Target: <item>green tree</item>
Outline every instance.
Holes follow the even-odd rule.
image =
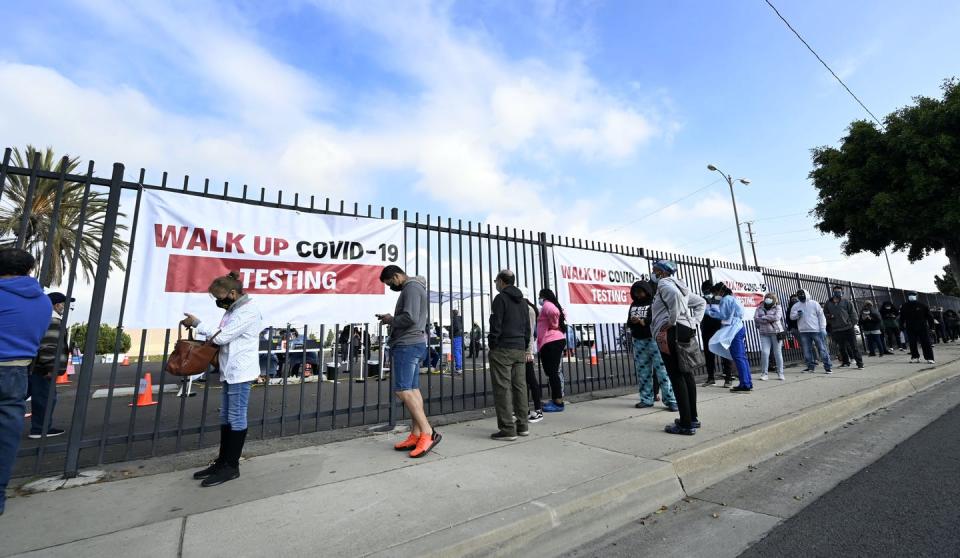
[[[960,286],[954,276],[952,270],[952,266],[948,264],[943,269],[943,276],[936,275],[934,278],[935,283],[940,293],[951,296],[960,297]]]
[[[867,251],[878,255],[890,245],[896,251],[906,252],[910,261],[917,261],[938,250],[943,250],[949,259],[954,280],[960,283],[960,107],[960,84],[955,78],[943,82],[943,98],[915,97],[913,105],[902,108],[886,116],[884,129],[864,120],[853,122],[838,148],[826,146],[812,149],[814,168],[809,175],[818,191],[819,199],[813,213],[819,220],[817,229],[844,238],[843,249],[847,255]]]
[[[27,224],[23,242],[24,249],[32,253],[37,261],[35,273],[45,287],[61,284],[72,262],[84,199],[85,185],[78,182],[64,181],[58,216],[54,216],[59,180],[39,177],[32,202],[27,206],[30,178],[26,176],[8,174],[0,208],[0,239],[0,246],[12,246],[17,242],[23,216],[27,214]],[[77,262],[87,280],[92,279],[96,268],[107,210],[107,195],[91,189],[87,201],[83,230]],[[40,152],[29,144],[23,152],[14,148],[12,164],[26,168],[32,167],[36,154],[40,156],[39,170],[60,173],[65,162],[66,174],[72,174],[79,165],[79,158],[67,156],[58,160],[50,147]],[[111,268],[124,269],[124,257],[129,244],[118,236],[113,242],[111,257]],[[49,245],[52,255],[46,277],[40,277],[44,254]],[[125,224],[117,223],[117,233],[128,228]],[[50,237],[50,225],[55,220],[54,234]]]
[[[333,330],[328,330],[325,341],[324,342],[324,347],[329,348],[333,343],[334,339],[334,335]]]
[[[101,324],[98,336],[96,354],[113,354],[115,347],[117,333],[117,329],[112,327],[107,324]],[[84,350],[88,329],[87,324],[83,323],[73,325],[70,330],[70,338],[75,347]],[[127,333],[123,333],[121,338],[120,353],[126,353],[130,350],[132,342],[130,337]]]

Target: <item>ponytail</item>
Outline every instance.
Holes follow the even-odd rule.
[[[567,325],[564,311],[557,298],[555,293],[550,289],[544,288],[539,292],[539,296],[545,300],[556,306],[559,312],[559,318],[558,327],[561,332],[566,332]]]

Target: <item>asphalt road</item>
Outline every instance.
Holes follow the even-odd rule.
[[[960,407],[956,407],[868,467],[845,481],[772,531],[762,540],[741,554],[741,558],[784,557],[810,558],[821,557],[960,557],[960,419]]]

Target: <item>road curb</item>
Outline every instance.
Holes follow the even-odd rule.
[[[563,538],[563,524],[576,525],[580,537],[586,527],[592,536],[597,537],[723,480],[748,466],[800,445],[854,418],[860,417],[925,389],[937,383],[960,375],[960,359],[906,378],[901,378],[784,416],[769,423],[730,434],[697,447],[671,454],[653,462],[640,460],[637,464],[560,492],[503,510],[484,515],[381,551],[372,555],[378,557],[418,555],[439,558],[459,556],[512,556],[534,551],[539,557],[560,554],[569,548]],[[606,510],[616,510],[616,513],[602,513]]]

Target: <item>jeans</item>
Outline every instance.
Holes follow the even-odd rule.
[[[51,394],[51,378],[46,378],[37,374],[30,374],[28,381],[28,392],[31,398],[31,434],[42,434],[43,424],[48,405],[50,408],[51,423],[48,427],[52,426],[53,418],[53,413],[57,400],[57,395],[55,386]]]
[[[491,378],[493,386],[495,405],[499,431],[507,435],[516,436],[518,430],[525,431],[528,427],[528,414],[529,410],[525,377],[525,361],[526,351],[522,349],[508,349],[498,348],[490,351]]]
[[[832,367],[830,356],[826,345],[824,333],[820,332],[800,332],[800,340],[803,354],[808,369],[812,370],[816,368],[817,362],[813,352],[815,346],[823,360],[825,370],[830,371]]]
[[[745,328],[743,326],[735,336],[730,347],[730,352],[738,372],[739,385],[748,388],[752,388],[752,380],[750,366],[746,356],[745,333]],[[766,364],[763,368],[766,369]]]
[[[670,406],[676,406],[676,398],[658,347],[654,339],[633,339],[635,372],[637,377],[639,396],[641,402],[648,405],[653,405],[655,391],[654,378],[658,378],[663,403]]]
[[[912,359],[917,359],[921,356],[918,350],[918,342],[922,348],[924,360],[934,360],[934,355],[929,334],[926,329],[920,329],[906,332],[909,344]]]
[[[24,424],[24,417],[26,408],[25,401],[27,395],[28,373],[29,366],[0,366],[0,511],[4,511],[5,503],[5,493],[19,446]]]
[[[564,379],[561,368],[561,361],[567,340],[561,339],[546,344],[539,350],[539,356],[542,367],[549,380],[549,386],[551,399],[558,403],[563,401],[564,395]]]
[[[858,367],[863,366],[863,359],[858,347],[856,336],[853,329],[841,331],[834,331],[831,335],[834,341],[837,345],[845,364],[847,364],[851,358],[857,363]]]
[[[677,357],[677,336],[676,327],[672,327],[667,332],[667,340],[670,354],[660,353],[673,388],[680,417],[680,427],[685,428],[692,428],[692,421],[698,419],[696,392],[696,384],[693,374],[682,370],[679,365]]]
[[[865,336],[867,343],[868,351],[871,355],[875,354],[879,354],[879,356],[883,356],[887,352],[883,337],[883,335],[879,333],[866,333]]]
[[[232,431],[241,431],[247,429],[247,419],[249,399],[251,387],[251,382],[234,383],[233,384],[222,382],[222,390],[221,407],[219,416],[221,425],[229,425]]]
[[[766,373],[767,368],[771,351],[773,351],[775,359],[777,372],[780,377],[784,372],[784,365],[782,349],[782,345],[776,334],[760,334],[761,350],[761,369],[762,373]]]
[[[454,364],[454,368],[459,371],[463,369],[463,336],[459,336],[452,339],[452,353]]]

